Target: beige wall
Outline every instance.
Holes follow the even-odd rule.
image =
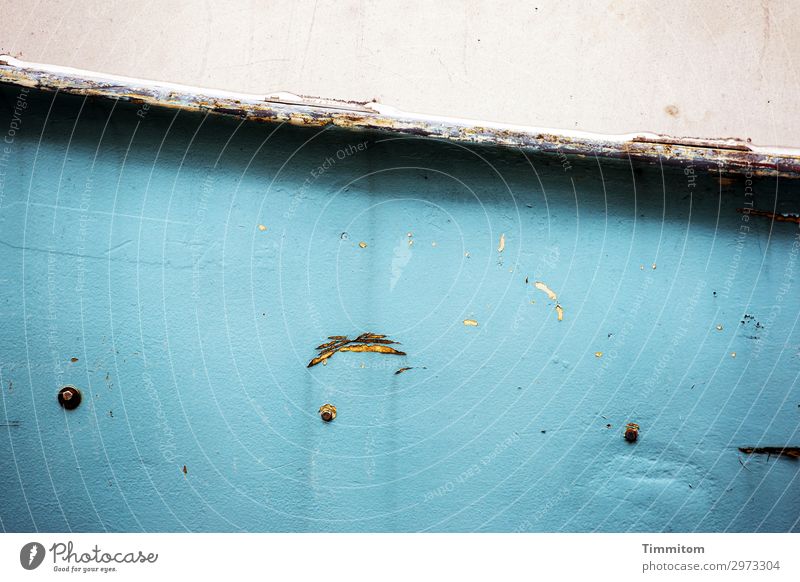
[[[0,51],[27,60],[235,91],[265,93],[283,90],[306,95],[358,100],[376,100],[409,111],[549,127],[614,133],[651,131],[682,136],[750,138],[759,145],[800,146],[800,1],[770,1],[547,1],[510,3],[485,1],[394,2],[361,0],[322,0],[137,2],[109,0],[19,2],[0,0]]]

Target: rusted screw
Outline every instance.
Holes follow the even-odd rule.
[[[67,410],[72,410],[76,408],[80,405],[82,398],[80,390],[73,386],[68,386],[63,387],[58,393],[57,398],[60,405]]]
[[[639,430],[640,426],[636,423],[628,423],[625,429],[624,436],[625,440],[630,443],[637,442]]]
[[[320,407],[319,412],[321,419],[326,422],[329,422],[336,418],[336,408],[333,404],[326,403]]]

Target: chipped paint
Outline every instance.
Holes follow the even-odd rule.
[[[331,357],[335,352],[335,350],[329,350],[312,359],[307,366],[308,368],[315,366],[321,362],[325,365],[327,365],[327,359]]]
[[[505,235],[501,234],[499,241],[499,245],[498,246],[497,251],[501,253],[504,251],[505,247]]]
[[[520,148],[530,151],[584,157],[612,158],[670,165],[690,164],[713,172],[800,177],[800,149],[757,146],[739,138],[707,139],[640,133],[614,135],[486,122],[405,112],[372,102],[350,102],[298,96],[288,93],[261,95],[206,89],[170,83],[143,80],[58,66],[26,62],[5,55],[0,57],[0,82],[49,91],[130,101],[146,105],[235,116],[249,120],[317,127],[331,125],[348,129],[375,130],[468,143]]]
[[[462,321],[465,326],[472,326],[476,327],[478,326],[478,322],[476,320],[472,319],[466,319]]]
[[[534,283],[534,287],[546,293],[549,299],[554,301],[557,300],[557,295],[548,285],[540,281]]]
[[[384,345],[361,344],[357,345],[346,345],[338,350],[342,352],[368,352],[389,354],[396,355],[406,355],[406,353]]]

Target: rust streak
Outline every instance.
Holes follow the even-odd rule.
[[[787,213],[783,214],[775,213],[767,211],[755,209],[737,208],[737,212],[744,214],[766,217],[779,222],[792,222],[800,224],[800,215]]]

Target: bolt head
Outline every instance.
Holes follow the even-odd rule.
[[[320,407],[319,412],[321,419],[326,422],[330,422],[335,419],[336,415],[336,407],[331,404],[327,403]]]
[[[72,410],[76,408],[80,405],[82,398],[80,390],[73,386],[65,386],[57,393],[57,400],[62,407],[67,410]]]

